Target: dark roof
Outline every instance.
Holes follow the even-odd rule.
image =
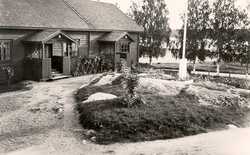
[[[132,41],[134,41],[129,35],[128,33],[124,32],[110,32],[112,33],[108,33],[103,36],[97,40],[100,40],[98,41],[110,42],[114,42],[118,41],[122,38],[126,36]]]
[[[46,42],[55,37],[59,35],[61,35],[70,40],[73,42],[75,42],[75,40],[65,34],[59,30],[44,30],[46,31],[42,31],[38,33],[34,33],[36,34],[30,36],[23,41],[32,42]]]
[[[115,6],[112,4],[100,2],[96,2],[88,0],[0,0],[0,27],[9,28],[22,28],[45,29],[49,28],[62,29],[88,30],[93,31],[110,31],[115,30],[136,31],[142,31],[142,28],[140,27],[131,19]]]
[[[93,29],[102,30],[116,30],[135,31],[139,32],[143,31],[143,28],[139,26],[130,18],[114,5],[109,3],[98,2],[94,1],[86,0],[64,0],[67,1],[75,10],[80,16],[84,18],[87,23],[90,23]]]
[[[62,0],[0,0],[0,26],[5,27],[19,27],[48,28],[81,29],[87,29],[89,28],[87,23],[80,19],[78,15],[71,10]]]

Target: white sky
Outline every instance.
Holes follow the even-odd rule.
[[[182,23],[180,17],[180,15],[184,12],[185,8],[185,4],[186,0],[165,0],[169,11],[170,25],[170,26],[172,29],[176,29],[181,28]],[[123,12],[127,13],[132,2],[132,0],[101,0],[99,1],[114,3],[118,3],[118,4],[120,8]],[[250,4],[250,0],[237,0],[238,5],[242,8],[244,8],[248,5],[246,4]],[[137,0],[140,1],[142,0]],[[210,0],[212,1],[214,0]]]

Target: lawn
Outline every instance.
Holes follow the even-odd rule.
[[[238,64],[225,64],[227,63],[220,65],[220,72],[222,73],[241,74],[245,74],[246,72],[246,68],[244,65],[243,67]],[[212,72],[216,72],[217,66],[212,63],[200,63],[196,64],[196,69],[197,71]],[[165,63],[163,64],[153,64],[153,67],[157,69],[163,69],[178,70],[179,68],[179,64],[177,63]],[[193,68],[193,64],[189,63],[191,64],[188,65],[191,71]],[[249,69],[250,71],[250,66]]]
[[[136,90],[139,96],[144,100],[146,104],[129,107],[125,106],[123,98],[124,91],[121,86],[121,83],[117,80],[111,84],[108,84],[100,86],[91,85],[80,89],[76,95],[78,102],[78,109],[80,116],[80,122],[85,129],[94,130],[94,134],[92,136],[97,143],[104,144],[108,144],[118,142],[132,142],[175,138],[203,133],[214,130],[227,128],[228,123],[239,127],[243,126],[244,119],[249,110],[245,105],[247,104],[247,95],[243,96],[227,92],[228,89],[233,87],[222,85],[218,85],[214,82],[215,89],[206,85],[202,82],[189,85],[180,82],[154,79],[140,78],[140,85]],[[81,103],[84,101],[91,95],[98,92],[108,93],[118,96],[118,98],[110,100],[96,101],[85,103]],[[198,90],[198,96],[194,90]],[[210,91],[209,95],[205,95]],[[212,94],[219,94],[217,96]]]

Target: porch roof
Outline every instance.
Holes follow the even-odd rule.
[[[61,35],[65,37],[73,42],[77,42],[76,41],[61,31],[59,30],[45,30],[34,34],[30,36],[23,41],[28,42],[40,42],[45,43],[51,39],[59,35]]]
[[[105,34],[105,35],[98,39],[99,41],[108,42],[114,42],[118,41],[124,37],[128,36],[126,37],[131,40],[133,42],[135,41],[131,38],[133,37],[130,37],[128,33],[126,32],[113,31],[113,32]]]

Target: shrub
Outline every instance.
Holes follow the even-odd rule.
[[[101,57],[89,58],[74,57],[73,59],[72,57],[71,70],[71,74],[74,76],[79,76],[89,74],[93,74],[106,72],[112,70],[113,70],[113,64],[108,61],[105,60],[107,59],[102,59]]]
[[[122,77],[118,79],[122,80],[121,81],[121,83],[125,92],[124,96],[123,96],[126,102],[127,106],[135,106],[138,104],[144,103],[143,102],[136,92],[135,89],[138,85],[139,81],[138,76],[134,73],[132,73],[130,68],[128,67],[127,62],[126,60],[121,60],[121,67]]]
[[[12,78],[14,77],[14,68],[13,67],[8,65],[5,65],[0,68],[0,69],[4,71],[5,72],[7,76],[7,80],[8,86],[10,86]]]

